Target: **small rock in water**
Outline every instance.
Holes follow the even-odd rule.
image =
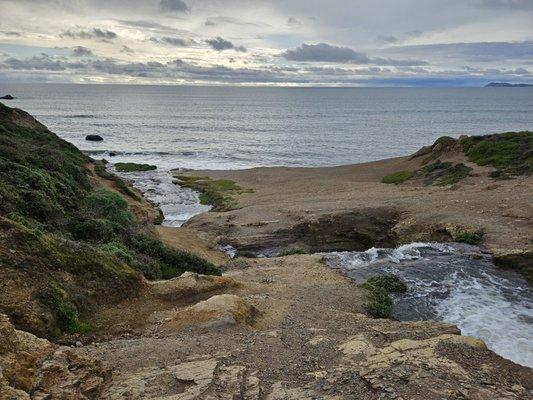
[[[91,134],[89,135],[87,135],[85,139],[88,141],[101,141],[105,140],[99,135]]]
[[[11,100],[15,99],[15,97],[9,94],[5,95],[1,97],[0,98],[1,99],[7,100]]]

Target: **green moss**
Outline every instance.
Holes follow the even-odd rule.
[[[131,163],[118,163],[114,164],[115,167],[118,172],[134,172],[139,171],[141,172],[155,170],[158,168],[156,166],[147,164],[141,164],[133,163],[129,162]]]
[[[229,211],[235,209],[238,205],[237,201],[233,198],[233,195],[254,192],[249,189],[243,189],[233,181],[224,179],[217,180],[213,180],[208,177],[181,176],[176,176],[179,180],[178,184],[182,186],[190,188],[200,193],[199,197],[201,204],[212,205],[212,211],[216,211],[220,212]]]
[[[414,173],[411,171],[401,171],[387,175],[382,178],[382,183],[391,184],[399,184],[404,182],[408,180],[413,177]]]
[[[81,333],[83,334],[88,333],[94,330],[94,326],[80,320],[79,313],[77,307],[69,300],[67,292],[58,284],[55,281],[50,284],[48,300],[50,307],[52,308],[53,314],[61,331],[72,334],[77,333]]]
[[[510,132],[499,134],[484,136],[476,136],[470,137],[462,142],[463,149],[469,160],[479,165],[490,165],[509,174],[520,174],[529,175],[533,173],[533,132],[527,131],[522,132]]]
[[[477,245],[483,242],[484,234],[482,231],[475,231],[473,232],[462,232],[458,234],[455,238],[455,242],[464,243],[473,245]]]
[[[369,315],[375,318],[389,318],[392,316],[393,306],[393,302],[390,296],[390,293],[403,293],[407,291],[407,287],[401,279],[393,275],[382,275],[378,276],[372,277],[360,286],[367,290],[367,301],[363,306]]]
[[[296,247],[291,247],[293,248],[288,248],[279,253],[279,255],[280,257],[292,255],[301,254],[309,254],[307,253],[309,252],[304,249]]]

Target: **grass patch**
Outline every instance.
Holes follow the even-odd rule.
[[[406,171],[408,170],[404,171],[401,171],[387,175],[382,178],[382,183],[391,184],[399,184],[404,182],[408,180],[413,177],[414,173],[411,171]]]
[[[443,173],[439,174],[434,181],[433,184],[438,186],[442,186],[451,185],[457,183],[463,179],[467,177],[472,170],[473,169],[461,163],[459,163],[448,168],[443,170]]]
[[[137,171],[141,172],[155,170],[158,168],[154,165],[144,164],[133,163],[129,162],[131,163],[118,163],[114,164],[115,168],[118,172],[137,172]]]
[[[200,193],[199,197],[201,204],[210,205],[212,206],[212,211],[220,212],[229,211],[237,208],[238,204],[233,195],[253,192],[249,189],[243,189],[233,181],[224,179],[217,180],[213,180],[208,177],[200,177],[179,175],[175,177],[179,179],[178,184],[185,187],[192,189]]]
[[[407,291],[407,287],[401,279],[393,275],[381,275],[379,276],[371,277],[364,283],[360,285],[367,290],[367,301],[363,306],[369,315],[375,318],[388,318],[392,317],[393,303],[389,293],[403,293]]]
[[[478,245],[482,243],[484,237],[484,233],[481,231],[476,231],[472,232],[462,232],[458,234],[455,238],[455,242],[464,243],[472,245]]]
[[[78,310],[74,303],[69,300],[67,292],[56,283],[52,282],[49,289],[49,295],[48,300],[54,316],[61,331],[72,334],[78,333],[85,334],[94,330],[94,326],[88,323],[81,321],[80,319]]]
[[[468,138],[462,142],[463,149],[469,160],[481,166],[490,165],[497,169],[511,175],[531,175],[533,171],[533,132],[527,131],[521,132],[510,132],[499,134],[484,136],[473,136]]]
[[[94,170],[97,175],[102,178],[113,181],[116,185],[117,189],[122,193],[136,200],[140,200],[139,196],[129,187],[123,179],[114,174],[107,172],[105,164],[103,161],[94,161]]]
[[[308,254],[308,251],[302,248],[294,247],[292,248],[288,248],[279,253],[279,255],[277,256],[282,257],[291,255],[304,254]]]

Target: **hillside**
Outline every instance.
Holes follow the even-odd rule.
[[[0,280],[2,284],[0,295],[0,312],[7,314],[16,327],[50,338],[60,338],[65,335],[98,331],[98,322],[91,320],[92,314],[101,306],[139,295],[145,285],[145,279],[171,278],[189,270],[205,273],[219,273],[215,266],[191,254],[169,248],[162,244],[153,232],[153,223],[157,215],[149,204],[117,177],[105,172],[104,166],[91,160],[72,145],[59,138],[25,112],[0,105]]]

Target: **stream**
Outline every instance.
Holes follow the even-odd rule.
[[[400,320],[434,320],[452,323],[459,327],[463,335],[473,336],[484,340],[489,348],[503,357],[525,366],[533,367],[533,292],[523,277],[517,272],[498,268],[492,263],[490,255],[483,252],[478,247],[458,244],[412,243],[393,249],[372,248],[363,252],[335,252],[323,254],[324,260],[328,266],[352,278],[358,282],[362,282],[373,276],[383,274],[393,274],[403,279],[409,288],[406,293],[393,295],[394,304],[393,316]]]

